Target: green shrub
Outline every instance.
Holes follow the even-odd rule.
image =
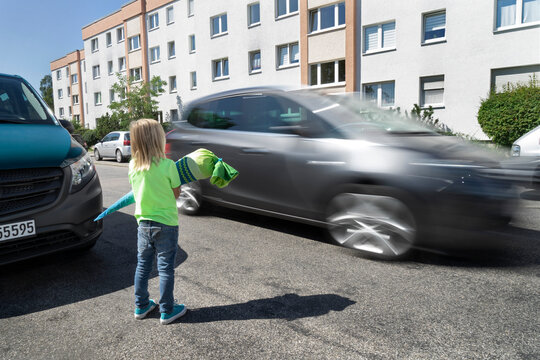
[[[482,129],[492,140],[496,144],[505,146],[509,146],[522,135],[531,130],[540,124],[540,89],[538,80],[533,76],[527,84],[508,85],[504,87],[503,92],[498,93],[492,90],[487,99],[482,100],[480,108],[478,112],[478,121]]]
[[[97,135],[97,131],[94,129],[82,129],[79,132],[85,142],[87,143],[88,147],[95,145],[95,144],[102,138]]]

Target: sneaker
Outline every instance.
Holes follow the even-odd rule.
[[[136,308],[134,313],[134,317],[137,319],[141,319],[145,318],[147,314],[153,310],[158,305],[153,301],[155,300],[150,299],[149,301],[149,305],[143,308]]]
[[[187,310],[187,307],[183,304],[174,304],[173,310],[169,313],[161,313],[161,316],[160,323],[164,325],[170,323],[179,318],[185,314]]]

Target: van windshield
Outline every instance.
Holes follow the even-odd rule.
[[[54,121],[39,98],[29,86],[25,82],[20,79],[10,77],[0,76],[0,123],[21,123],[44,124],[54,124]]]

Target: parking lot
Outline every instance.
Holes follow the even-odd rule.
[[[180,216],[179,252],[177,257],[175,296],[189,307],[187,315],[171,325],[161,326],[157,311],[142,321],[133,320],[133,276],[136,264],[136,225],[132,205],[105,218],[104,234],[89,253],[68,253],[0,269],[0,359],[102,358],[257,359],[293,358],[306,359],[535,359],[540,358],[540,246],[540,203],[535,192],[526,191],[522,195],[519,214],[504,235],[489,234],[501,246],[500,250],[477,253],[465,258],[417,251],[407,260],[391,262],[369,260],[350,250],[329,244],[321,230],[310,226],[214,207],[195,217]],[[104,206],[108,206],[129,190],[126,165],[107,160],[97,164],[104,193]],[[158,296],[159,277],[153,272],[149,286],[152,296]]]

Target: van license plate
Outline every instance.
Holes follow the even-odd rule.
[[[8,224],[0,224],[0,241],[9,240],[36,234],[35,223],[34,219],[20,222]]]

